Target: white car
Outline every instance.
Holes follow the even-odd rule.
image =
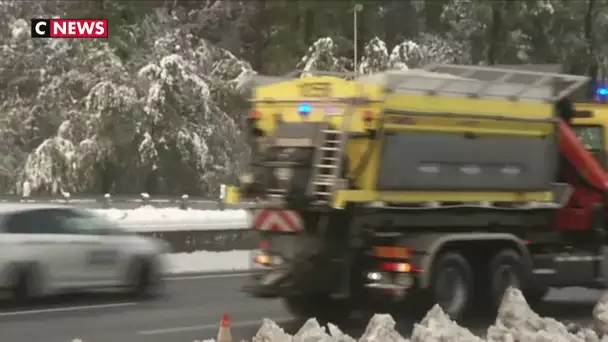
[[[15,299],[23,301],[33,297],[50,295],[66,292],[109,288],[120,289],[138,296],[150,298],[161,294],[163,268],[161,258],[163,254],[169,251],[168,244],[161,240],[145,237],[120,229],[116,223],[92,212],[60,204],[52,205],[18,203],[20,204],[0,204],[0,290],[7,291]]]

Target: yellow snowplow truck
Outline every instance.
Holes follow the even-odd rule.
[[[251,170],[227,194],[231,202],[259,199],[259,205],[253,209],[251,228],[260,232],[260,245],[253,261],[261,266],[244,290],[255,297],[282,298],[288,309],[298,317],[346,318],[353,309],[373,308],[382,303],[422,308],[438,302],[452,317],[460,317],[476,304],[498,305],[507,286],[520,287],[530,301],[540,300],[550,287],[581,286],[603,288],[606,284],[604,210],[608,177],[577,137],[566,120],[576,111],[566,97],[587,83],[587,77],[499,68],[432,64],[420,70],[394,71],[362,76],[318,74],[301,77],[254,77],[251,89],[251,109],[248,118],[252,150]]]

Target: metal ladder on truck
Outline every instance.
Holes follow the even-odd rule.
[[[353,117],[355,113],[356,107],[355,99],[351,99],[342,118],[341,127],[337,128],[331,127],[329,120],[325,120],[320,130],[320,139],[317,139],[318,143],[313,160],[312,175],[308,193],[313,197],[312,205],[322,205],[331,203],[335,190],[344,188],[347,182],[346,175],[342,175],[345,165],[344,156]]]

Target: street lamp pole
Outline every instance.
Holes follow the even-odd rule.
[[[353,18],[354,46],[354,71],[355,77],[358,73],[358,21],[357,23],[358,16],[358,12],[360,12],[363,8],[364,7],[360,4],[356,4],[353,9]]]

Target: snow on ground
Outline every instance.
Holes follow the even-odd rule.
[[[211,230],[242,229],[247,227],[250,221],[250,214],[245,210],[199,210],[191,209],[183,210],[176,208],[156,208],[149,206],[145,206],[140,208],[131,210],[109,209],[98,209],[94,211],[113,220],[120,222],[121,226],[133,231],[161,231],[184,230]]]
[[[599,303],[593,311],[595,319],[595,329],[584,327],[567,326],[551,318],[541,317],[530,309],[521,292],[515,289],[510,289],[506,292],[501,305],[495,323],[489,327],[484,340],[454,322],[437,306],[433,307],[421,322],[415,325],[411,336],[407,339],[400,335],[395,328],[395,321],[389,314],[377,314],[373,316],[359,342],[494,342],[608,342],[608,296]],[[329,342],[353,342],[357,340],[341,332],[339,328],[331,324],[324,328],[312,317],[302,327],[296,335],[291,336],[286,333],[273,321],[265,319],[252,342],[306,342],[310,341]]]
[[[200,272],[229,271],[249,270],[251,267],[252,256],[250,251],[226,251],[222,252],[200,251],[196,251],[191,253],[171,253],[165,255],[165,261],[167,269],[167,273],[172,274]]]

